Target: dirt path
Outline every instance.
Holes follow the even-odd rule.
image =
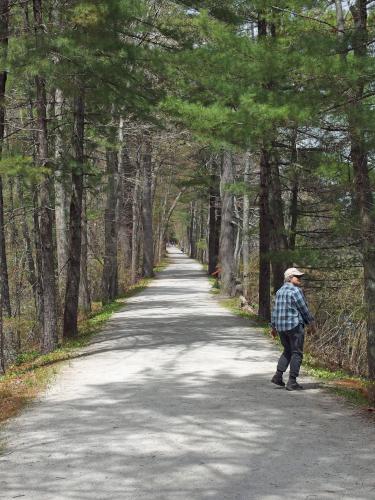
[[[8,425],[2,437],[8,443],[5,452],[0,458],[0,499],[20,498],[44,500],[61,499],[177,500],[296,499],[375,499],[375,445],[374,426],[354,410],[340,403],[307,381],[307,391],[290,393],[269,383],[278,355],[267,340],[245,320],[234,316],[220,307],[209,293],[209,285],[199,265],[175,251],[172,265],[145,291],[132,299],[124,311],[116,314],[106,329],[79,359],[74,360],[63,371],[45,396]]]

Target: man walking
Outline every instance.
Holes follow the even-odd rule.
[[[286,385],[286,389],[290,391],[301,390],[302,386],[297,381],[303,357],[304,333],[304,326],[313,323],[314,319],[309,311],[304,294],[301,288],[302,285],[301,278],[304,274],[295,268],[289,268],[284,272],[285,284],[276,292],[276,299],[271,319],[272,335],[276,336],[278,333],[284,349],[277,366],[277,370],[271,381],[275,384],[284,387],[283,375],[290,364],[289,380]]]

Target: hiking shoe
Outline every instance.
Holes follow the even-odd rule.
[[[285,387],[285,384],[281,377],[276,374],[272,377],[271,382],[281,387]]]
[[[286,386],[286,390],[290,391],[301,390],[304,388],[294,380],[292,381],[289,380]]]

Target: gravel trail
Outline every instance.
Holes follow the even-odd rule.
[[[64,499],[175,500],[371,499],[375,498],[375,436],[373,423],[357,410],[336,400],[307,378],[305,392],[290,393],[269,383],[279,353],[258,329],[220,307],[209,291],[207,279],[198,264],[174,249],[171,254],[172,263],[145,291],[130,300],[124,310],[114,315],[106,328],[80,356],[66,365],[46,394],[5,427],[1,436],[6,445],[0,458],[0,499],[20,498],[44,500]]]

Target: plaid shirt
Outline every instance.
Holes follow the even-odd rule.
[[[278,331],[282,332],[291,330],[300,324],[303,325],[310,324],[314,319],[309,311],[303,291],[298,287],[290,283],[285,283],[277,292],[271,319],[271,325]]]

